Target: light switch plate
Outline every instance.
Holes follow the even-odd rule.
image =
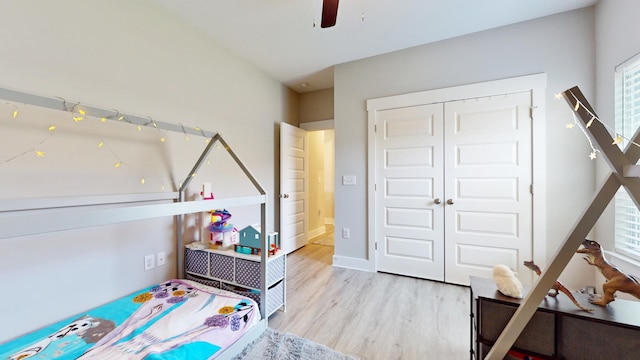
[[[355,186],[356,184],[356,176],[354,175],[344,175],[342,178],[342,184],[345,186]]]

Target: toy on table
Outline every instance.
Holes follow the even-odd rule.
[[[219,209],[210,211],[211,217],[211,223],[207,228],[210,232],[210,247],[218,249],[230,249],[233,245],[238,243],[238,230],[228,221],[231,217],[231,214],[225,209]]]
[[[239,231],[239,243],[234,246],[236,252],[247,254],[260,254],[261,246],[261,233],[260,226],[254,226],[250,225]],[[279,238],[277,232],[269,232],[267,236],[269,246],[268,255],[274,255],[280,248]]]
[[[214,196],[211,189],[211,183],[203,183],[203,189],[201,193],[200,194],[203,200],[210,200],[214,199]]]

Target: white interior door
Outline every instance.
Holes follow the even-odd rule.
[[[464,101],[447,102],[445,106],[445,232],[446,243],[445,260],[446,282],[468,285],[470,275],[491,278],[494,264],[504,264],[520,274],[524,283],[530,283],[531,272],[523,267],[523,261],[532,259],[532,196],[531,191],[532,175],[531,132],[531,92],[488,97]]]
[[[307,244],[307,225],[306,216],[308,204],[307,199],[308,145],[306,131],[282,122],[280,128],[280,234],[281,248],[287,254]]]
[[[376,137],[376,166],[377,170],[376,191],[376,217],[377,267],[379,271],[444,281],[444,242],[443,207],[441,203],[443,196],[443,104],[434,104],[385,110],[377,112]]]

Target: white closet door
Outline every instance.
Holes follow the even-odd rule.
[[[443,203],[437,204],[437,198],[443,199],[443,131],[442,127],[443,104],[434,104],[378,111],[376,115],[376,225],[377,267],[378,271],[387,272],[437,280],[444,280],[444,248]]]
[[[445,249],[445,282],[468,285],[470,275],[492,278],[493,265],[503,264],[520,273],[521,280],[525,283],[530,283],[530,270],[524,269],[522,263],[532,258],[532,196],[530,188],[532,183],[531,124],[531,93],[527,92],[461,101],[447,102],[445,106],[445,201]]]

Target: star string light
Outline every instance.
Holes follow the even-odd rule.
[[[640,145],[632,140],[623,136],[602,121],[588,108],[578,99],[571,93],[572,97],[576,102],[572,112],[573,118],[573,123],[569,123],[565,126],[569,129],[573,129],[577,125],[581,130],[588,141],[592,151],[589,156],[591,160],[596,159],[596,155],[599,150],[595,148],[590,137],[587,133],[586,129],[592,126],[593,122],[597,121],[609,131],[614,134],[612,145],[619,145],[626,141],[630,144],[640,147]],[[577,118],[576,113],[581,107],[592,117],[583,127]],[[557,99],[562,99],[562,94],[556,94],[553,96]]]
[[[38,158],[45,158],[45,153],[40,147],[55,134],[55,130],[58,128],[54,125],[50,125],[47,129],[49,133],[41,141],[36,144],[31,148],[22,152],[12,156],[1,162],[0,161],[0,166],[8,163],[24,156],[28,154],[34,154]]]
[[[161,185],[161,189],[164,191],[166,187],[166,181],[159,179],[155,179],[132,168],[130,163],[120,157],[109,145],[109,140],[98,135],[96,146],[97,149],[107,149],[115,159],[113,166],[114,169],[121,169],[126,168],[130,171],[137,174],[137,179],[141,185],[147,185],[150,181],[157,182]],[[159,124],[150,117],[148,117],[149,121],[132,121],[125,115],[121,114],[118,110],[114,109],[112,115],[102,115],[94,118],[98,121],[94,121],[88,122],[90,127],[94,128],[94,124],[105,124],[109,120],[115,120],[129,123],[136,126],[138,132],[142,131],[142,127],[152,127],[158,130],[161,136],[160,140],[161,144],[167,141]],[[57,129],[57,125],[49,125],[48,130],[49,134],[42,140],[29,149],[8,158],[4,161],[0,159],[0,166],[15,160],[26,155],[32,154],[38,158],[45,158],[48,154],[42,146],[54,133]],[[62,101],[62,111],[70,113],[72,119],[76,124],[91,118],[90,108],[81,106],[80,102],[74,103],[69,102],[62,98],[58,98]],[[10,102],[6,103],[13,108],[10,113],[12,118],[15,119],[21,114],[21,110]],[[212,140],[208,137],[203,129],[199,127],[191,128],[198,132],[201,136],[205,137],[205,142],[208,143]],[[189,133],[184,125],[180,123],[186,142],[190,141]],[[102,130],[95,127],[94,131],[99,134]],[[211,161],[207,159],[205,164],[210,165]],[[174,180],[169,183],[175,184]],[[196,173],[190,176],[195,177]]]

